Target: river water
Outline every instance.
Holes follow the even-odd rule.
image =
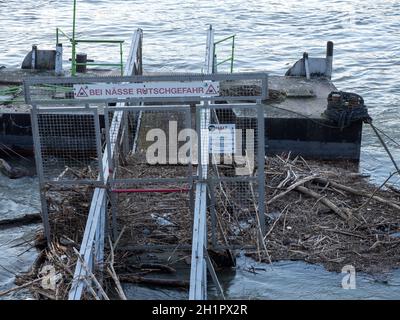
[[[311,56],[324,56],[326,41],[331,40],[335,42],[333,80],[338,89],[355,92],[363,96],[376,126],[396,141],[400,141],[399,119],[400,93],[400,5],[399,1],[367,0],[346,1],[338,0],[319,1],[235,0],[218,1],[188,0],[184,1],[162,0],[113,1],[99,0],[78,0],[77,35],[81,38],[113,38],[127,40],[124,51],[126,56],[131,35],[136,28],[142,28],[144,32],[144,68],[149,71],[201,72],[203,60],[207,25],[211,23],[216,31],[216,40],[232,34],[237,34],[234,71],[267,71],[272,74],[283,74],[307,50]],[[257,263],[241,257],[240,267],[235,274],[223,275],[225,291],[230,298],[264,298],[268,299],[293,298],[297,299],[338,298],[399,298],[400,272],[396,271],[383,276],[385,280],[381,281],[366,275],[357,275],[357,290],[342,290],[341,285],[343,274],[330,273],[318,266],[311,266],[303,263],[283,262],[253,274],[246,271],[247,266]],[[71,35],[72,0],[51,1],[35,0],[18,1],[10,0],[0,1],[0,64],[9,67],[18,67],[33,44],[38,44],[40,48],[53,48],[55,41],[55,28],[59,27]],[[0,290],[12,286],[12,274],[26,268],[34,256],[29,250],[29,240],[32,236],[32,227],[0,231]],[[39,210],[36,178],[28,178],[12,181],[0,175],[0,212],[1,218]],[[388,157],[370,128],[365,126],[363,133],[362,151],[360,171],[371,175],[372,182],[379,183],[386,179],[394,169]],[[101,61],[118,61],[118,48],[93,46],[79,48],[92,58]],[[187,297],[175,291],[156,291],[145,288],[136,288],[135,295],[140,297],[183,298]],[[387,141],[395,159],[400,159],[400,148],[395,143]],[[400,184],[399,178],[395,176],[390,180],[394,184]]]

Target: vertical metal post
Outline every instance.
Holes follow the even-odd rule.
[[[138,50],[137,54],[138,56],[138,60],[139,66],[138,71],[138,75],[142,75],[143,73],[143,67],[142,50],[142,43],[143,43],[142,33],[140,33],[139,47]]]
[[[37,108],[35,104],[32,107],[31,113],[32,133],[34,145],[34,150],[37,173],[39,180],[40,197],[41,205],[41,214],[43,222],[44,227],[44,231],[47,241],[50,242],[51,238],[51,233],[49,219],[48,207],[46,197],[44,193],[45,187],[44,179],[43,164],[41,150],[40,139],[38,127],[38,121]]]
[[[206,259],[208,246],[207,223],[207,217],[205,216],[204,234],[204,238],[203,243],[204,243],[203,254],[203,261],[204,259],[203,266],[203,284],[202,282],[203,294],[204,300],[207,300],[208,283],[207,282],[207,264]],[[207,214],[207,209],[205,209],[205,214]]]
[[[110,191],[109,193],[109,197],[111,206],[111,215],[112,215],[111,219],[112,237],[114,241],[118,238],[118,227],[117,216],[118,212],[117,203],[117,198],[116,194]]]
[[[216,210],[215,205],[216,207],[216,201],[214,192],[215,190],[215,186],[214,182],[210,179],[208,188],[210,203],[209,205],[211,217],[211,243],[213,248],[217,248],[217,236],[216,231],[217,227],[216,216]]]
[[[202,106],[199,106],[196,111],[196,129],[198,136],[197,154],[198,172],[198,176],[200,180],[202,177],[202,152],[202,148],[201,129],[201,117],[203,112],[202,111]]]
[[[105,232],[105,226],[106,206],[107,198],[105,197],[104,196],[103,201],[101,208],[100,217],[96,230],[95,250],[95,259],[94,263],[95,267],[99,272],[100,275],[102,275],[104,268],[104,254]]]
[[[309,79],[310,79],[310,73],[309,66],[308,53],[306,52],[304,52],[303,57],[304,66],[305,70],[306,78]]]
[[[193,161],[194,157],[193,156],[193,152],[192,147],[190,150],[190,154],[188,166],[188,182],[190,190],[189,194],[190,210],[194,210],[194,189],[193,168]],[[191,115],[192,115],[190,106],[185,111],[185,122],[184,129],[191,129],[192,127],[192,119]],[[178,160],[179,162],[179,157]]]
[[[107,152],[108,160],[108,165],[109,173],[112,173],[114,169],[114,163],[112,160],[111,139],[110,134],[111,134],[110,129],[110,120],[108,107],[107,103],[106,103],[103,110],[104,114],[105,130],[106,149],[105,152]]]
[[[75,76],[76,74],[76,44],[75,40],[76,22],[76,0],[74,0],[73,5],[73,23],[72,38],[71,42],[72,46],[72,60],[71,58],[72,63],[71,72],[72,76]]]
[[[92,111],[93,113],[95,128],[96,152],[97,150],[98,165],[99,175],[100,181],[104,182],[103,168],[102,153],[101,134],[100,128],[99,117],[97,109],[93,109]]]
[[[32,47],[31,60],[31,69],[36,69],[37,63],[37,45],[33,45]]]
[[[193,180],[194,179],[191,179],[192,181],[190,185],[189,198],[189,204],[191,212],[192,211],[194,211],[195,205],[195,184]]]
[[[204,254],[205,249],[205,240],[207,235],[206,228],[206,214],[207,206],[206,202],[207,198],[207,185],[204,183],[198,183],[196,186],[196,197],[194,215],[193,233],[192,242],[191,270],[190,275],[190,279],[189,300],[205,300],[206,298],[207,283],[206,270],[206,266]]]
[[[56,48],[55,66],[55,74],[57,75],[61,75],[63,70],[63,66],[62,62],[63,56],[63,48],[62,44],[58,43],[57,43]],[[58,42],[58,40],[56,41]]]
[[[260,226],[262,235],[266,235],[265,216],[265,175],[264,171],[265,163],[265,132],[264,125],[265,121],[264,114],[264,109],[263,104],[257,103],[258,133],[257,161],[258,194],[258,202],[259,200],[258,209],[258,213]]]
[[[332,41],[328,41],[327,43],[326,62],[326,70],[325,74],[328,79],[331,79],[333,66],[333,51],[334,45]]]
[[[114,159],[112,153],[112,146],[110,134],[111,134],[110,129],[110,119],[109,115],[108,106],[106,102],[104,109],[105,132],[106,142],[106,148],[105,152],[107,152],[108,161],[109,177],[109,182],[111,186],[110,190],[113,186],[113,182],[115,166]],[[108,196],[109,196],[111,207],[111,233],[114,240],[118,237],[117,218],[117,201],[115,193],[109,192]]]
[[[203,145],[200,137],[199,137],[198,146],[198,174],[199,180],[196,185],[196,195],[194,213],[191,267],[189,297],[190,300],[202,300],[207,299],[207,268],[204,255],[205,245],[207,242],[207,230],[206,226],[207,222],[207,185],[204,180],[207,178],[208,150],[206,150],[204,169],[202,168],[203,164]],[[201,136],[202,125],[206,128],[208,127],[210,110],[206,109],[209,103],[203,100],[196,113],[196,129],[199,136]],[[213,49],[214,40],[212,26],[210,25],[209,31],[207,37],[206,49],[205,66],[204,70],[206,74],[212,73],[213,63]],[[208,149],[208,132],[206,132],[206,140],[205,145]]]

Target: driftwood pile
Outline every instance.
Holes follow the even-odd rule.
[[[328,270],[340,272],[345,265],[353,265],[357,270],[373,273],[386,271],[400,266],[400,191],[386,182],[380,186],[372,185],[366,178],[359,174],[353,164],[306,161],[300,157],[294,159],[289,156],[276,156],[266,160],[265,172],[266,180],[266,235],[260,238],[260,227],[258,223],[255,186],[243,184],[221,184],[214,190],[216,201],[218,240],[220,244],[235,245],[244,250],[246,254],[264,262],[283,260],[300,260],[324,265]],[[92,187],[82,187],[63,189],[53,187],[48,189],[48,199],[50,203],[51,223],[56,235],[52,244],[40,255],[31,272],[18,280],[19,288],[29,287],[38,297],[50,299],[65,299],[71,284],[74,267],[78,258],[77,251],[84,229],[92,191]],[[192,216],[188,192],[165,194],[133,193],[117,194],[119,216],[118,223],[125,228],[119,230],[118,247],[146,244],[168,244],[177,246],[191,243],[192,227]],[[106,260],[103,275],[94,275],[86,297],[93,299],[114,297],[126,299],[119,281],[186,287],[188,283],[181,279],[149,277],[154,271],[172,275],[176,272],[172,264],[133,263],[135,252],[120,250],[113,252],[117,244],[109,242],[106,246]],[[187,176],[187,168],[182,166],[150,166],[141,159],[132,157],[127,159],[126,166],[120,169],[119,174],[123,178]],[[44,289],[42,283],[47,267],[51,265],[56,272],[57,285],[55,290]],[[162,185],[121,185],[120,188],[188,188],[187,184],[168,184]],[[223,175],[231,171],[221,167],[219,174]],[[130,263],[129,269],[125,261]]]
[[[306,162],[303,158],[277,157],[267,159],[266,168],[266,211],[267,231],[262,244],[258,243],[256,224],[242,229],[236,240],[244,246],[252,243],[259,249],[247,251],[247,254],[266,262],[282,260],[300,260],[324,265],[326,269],[340,272],[343,266],[352,265],[358,270],[372,273],[386,271],[400,266],[400,192],[396,187],[388,185],[387,181],[380,186],[373,185],[360,175],[351,163],[336,163]],[[227,236],[238,233],[236,229],[226,228]],[[226,209],[220,213],[227,215]],[[230,193],[230,189],[223,191]]]
[[[24,289],[28,289],[35,299],[44,299],[57,300],[68,298],[68,293],[73,276],[73,273],[77,258],[71,254],[72,250],[67,246],[62,245],[57,242],[51,243],[47,249],[43,248],[43,236],[39,235],[36,240],[37,247],[40,251],[30,270],[26,273],[21,274],[17,276],[15,281],[16,287],[0,292],[0,297],[12,294],[17,291]]]

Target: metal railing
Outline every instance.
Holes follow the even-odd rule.
[[[23,99],[21,99],[20,95],[23,91],[22,87],[18,85],[16,86],[11,86],[0,89],[0,105],[3,104],[8,104],[18,102],[23,102]]]
[[[209,82],[219,82],[220,89],[218,95],[213,95],[201,96],[201,100],[198,96],[186,96],[182,97],[178,95],[172,96],[144,96],[136,95],[101,97],[93,95],[89,96],[79,96],[79,92],[74,91],[74,87],[89,86],[104,82],[105,77],[98,76],[94,77],[88,77],[70,78],[62,77],[58,78],[50,77],[34,77],[26,79],[24,88],[28,104],[49,105],[57,106],[57,103],[85,103],[97,105],[99,101],[105,101],[109,103],[123,102],[130,103],[149,102],[190,103],[188,102],[208,101],[212,102],[219,101],[242,102],[249,101],[268,100],[268,74],[263,72],[259,73],[251,73],[206,74],[167,74],[153,75],[149,76],[137,75],[126,77],[106,77],[108,85],[115,84],[124,83],[128,84],[150,82],[190,82],[194,81]],[[258,86],[259,90],[254,90],[253,86],[245,86],[241,89],[229,89],[230,82],[236,80],[252,80],[254,86]]]
[[[232,35],[230,36],[225,38],[218,41],[214,42],[213,49],[214,61],[213,72],[217,72],[217,66],[221,65],[227,62],[230,62],[230,72],[233,73],[234,56],[235,44],[235,39],[236,35]],[[219,62],[217,62],[217,50],[216,52],[217,45],[230,40],[231,39],[232,40],[231,45],[231,55],[227,58]]]
[[[56,28],[56,45],[60,45],[60,35],[64,36],[70,42],[72,47],[71,68],[71,75],[74,76],[76,75],[78,65],[79,66],[96,66],[119,67],[121,75],[123,75],[124,68],[123,61],[123,46],[124,40],[120,40],[98,39],[94,40],[82,39],[75,39],[75,37],[70,37],[63,31],[59,28]],[[78,43],[95,44],[115,44],[119,46],[119,63],[107,63],[85,62],[81,63],[76,61],[76,50]]]

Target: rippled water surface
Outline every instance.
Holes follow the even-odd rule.
[[[339,89],[356,92],[364,97],[376,125],[396,141],[400,141],[399,119],[400,89],[400,3],[396,1],[301,1],[289,0],[283,1],[261,0],[194,1],[150,0],[126,1],[78,0],[77,31],[80,38],[110,37],[129,41],[131,33],[140,26],[144,31],[144,68],[150,71],[201,71],[205,44],[207,24],[212,24],[216,31],[216,40],[233,33],[237,34],[235,71],[267,71],[273,74],[282,74],[307,50],[311,56],[324,56],[326,41],[331,40],[335,42],[333,81]],[[395,284],[386,286],[365,280],[363,289],[347,291],[344,295],[337,275],[306,265],[285,263],[276,265],[277,274],[269,272],[259,275],[238,272],[232,279],[226,281],[228,295],[232,297],[251,296],[262,298],[304,298],[303,292],[308,292],[311,299],[316,296],[311,292],[318,284],[318,296],[329,298],[379,298],[398,297],[398,273],[391,275]],[[55,40],[55,27],[59,27],[71,34],[72,1],[12,1],[0,1],[0,66],[17,67],[35,42],[40,48],[53,47]],[[0,176],[0,213],[1,217],[39,210],[35,179],[12,181]],[[371,179],[377,183],[383,181],[393,170],[393,166],[370,128],[366,127],[363,132],[361,171],[371,174]],[[118,52],[109,47],[81,47],[91,58],[104,61],[118,59]],[[392,142],[387,142],[395,158],[400,160],[400,148]],[[2,257],[13,252],[0,250]],[[392,183],[399,183],[399,178],[394,177]],[[4,282],[0,273],[0,288]],[[311,279],[316,279],[317,283],[312,284]],[[125,55],[128,49],[128,42],[125,47]]]

